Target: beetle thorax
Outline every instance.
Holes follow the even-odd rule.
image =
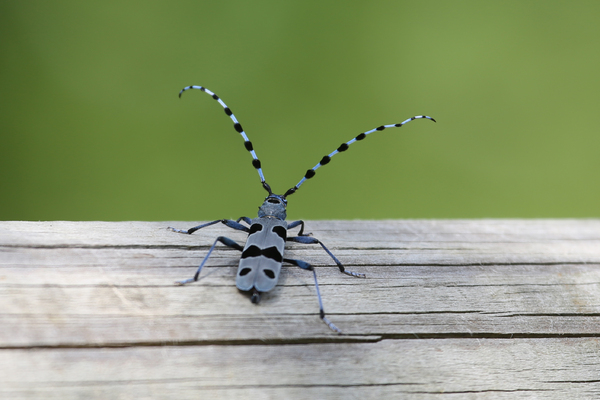
[[[265,200],[263,204],[259,207],[258,218],[269,217],[274,217],[281,220],[285,220],[287,216],[286,211],[287,202],[282,196],[274,194],[270,194]]]

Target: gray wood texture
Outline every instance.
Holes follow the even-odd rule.
[[[0,222],[0,398],[15,399],[198,399],[372,399],[393,398],[426,399],[600,398],[600,220],[397,220],[389,221],[307,221],[306,230],[325,243],[349,269],[367,274],[366,280],[343,275],[319,245],[288,244],[286,256],[315,264],[327,316],[344,332],[336,335],[320,320],[312,274],[297,267],[283,266],[279,285],[256,305],[234,287],[239,251],[218,245],[199,282],[182,288],[173,281],[191,277],[217,235],[225,235],[243,244],[246,235],[219,225],[203,229],[190,236],[167,231],[166,227],[190,228],[198,222]]]

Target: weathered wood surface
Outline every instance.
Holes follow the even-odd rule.
[[[410,221],[307,221],[307,229],[326,244],[351,270],[367,273],[367,280],[342,275],[319,246],[292,244],[285,256],[306,260],[316,265],[325,308],[331,320],[343,330],[343,335],[334,334],[318,319],[318,306],[311,274],[296,267],[284,267],[279,286],[254,306],[235,287],[238,251],[219,246],[198,283],[184,287],[173,285],[174,280],[190,277],[217,235],[226,235],[243,243],[245,235],[222,226],[209,227],[188,237],[165,230],[166,226],[191,227],[195,222],[0,222],[0,399],[55,399],[84,398],[120,399],[247,398],[259,399],[386,398],[600,398],[600,220],[484,220]]]

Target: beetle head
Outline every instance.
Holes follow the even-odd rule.
[[[287,216],[286,213],[286,209],[287,203],[286,199],[282,196],[271,193],[267,197],[263,203],[259,208],[258,216],[259,218],[268,217],[273,217],[277,218],[281,220],[285,220]]]

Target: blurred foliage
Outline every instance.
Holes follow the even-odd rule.
[[[254,215],[265,195],[243,142],[218,104],[205,94],[194,90],[177,99],[178,90],[187,85],[204,85],[222,97],[242,123],[261,160],[267,181],[280,194],[298,182],[322,157],[361,132],[423,113],[435,117],[438,124],[419,119],[401,128],[377,132],[335,158],[288,200],[290,219],[549,217],[600,217],[600,138],[595,117],[599,104],[599,1],[525,1],[482,2],[410,1],[252,1],[157,1],[95,2],[0,1],[0,220],[204,220]]]

